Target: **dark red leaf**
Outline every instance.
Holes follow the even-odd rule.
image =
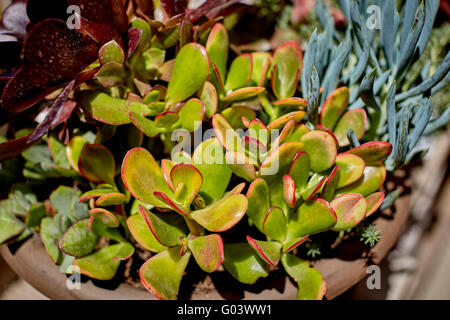
[[[124,5],[123,0],[68,0],[69,5],[76,5],[80,7],[81,11],[81,16],[91,21],[111,26],[117,29],[121,33],[125,33],[128,28],[128,19]]]
[[[128,31],[128,49],[127,56],[128,58],[131,56],[138,46],[143,31],[140,29],[134,28],[130,28]]]
[[[57,118],[66,102],[70,93],[73,89],[75,84],[75,80],[72,80],[63,90],[53,104],[44,120],[40,123],[28,138],[26,143],[31,143],[36,141],[46,134],[51,127]]]
[[[117,42],[121,43],[120,36],[118,32],[115,28],[108,25],[95,22],[88,20],[83,17],[79,17],[80,21],[80,31],[85,34],[86,34],[96,41],[100,46],[112,40],[116,40]]]
[[[161,5],[169,17],[169,18],[180,14],[184,13],[187,7],[187,1],[185,0],[161,0]]]

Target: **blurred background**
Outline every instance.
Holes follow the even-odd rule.
[[[398,243],[381,265],[381,289],[368,290],[367,277],[337,299],[450,299],[450,178],[449,171],[450,129],[434,136],[421,140],[422,145],[430,146],[429,152],[420,163],[415,163],[405,171],[397,173],[406,178],[413,191],[411,197],[411,216]],[[314,21],[308,18],[314,5],[314,0],[296,0],[292,1],[276,0],[247,0],[260,8],[261,15],[274,16],[278,27],[283,26],[283,15],[291,14],[293,19],[304,19],[305,25],[301,27],[306,38],[314,28]],[[48,299],[13,272],[0,256],[0,299]],[[435,26],[436,30],[431,45],[430,53],[431,57],[436,48],[447,53],[450,45],[450,0],[441,0],[440,12]],[[433,99],[433,106],[440,108],[448,108],[450,100],[450,89],[448,85],[442,92]],[[0,0],[0,13],[10,4],[11,0]],[[291,4],[289,11],[285,12],[287,1]]]

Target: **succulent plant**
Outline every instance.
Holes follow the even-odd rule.
[[[366,28],[360,13],[366,12],[368,2],[339,1],[348,23],[345,35],[337,30],[329,12],[321,1],[317,1],[316,11],[323,33],[314,30],[304,52],[298,41],[284,41],[271,52],[250,50],[233,45],[227,26],[216,18],[225,8],[231,12],[240,1],[207,1],[197,9],[188,9],[186,1],[161,1],[160,7],[133,1],[126,12],[121,1],[100,1],[103,10],[92,10],[91,1],[67,1],[67,4],[85,4],[87,9],[81,13],[81,32],[67,29],[60,13],[30,16],[31,29],[24,43],[25,60],[7,84],[2,94],[2,106],[21,120],[31,116],[33,124],[0,127],[0,177],[12,185],[8,199],[0,201],[0,243],[18,242],[38,232],[52,260],[60,265],[62,273],[77,271],[94,279],[109,280],[115,277],[121,261],[132,259],[137,251],[145,250],[149,254],[140,269],[141,284],[159,299],[176,299],[187,265],[194,262],[206,273],[225,270],[240,282],[250,285],[265,277],[281,263],[285,271],[298,285],[298,299],[322,299],[327,286],[320,273],[296,254],[302,244],[309,246],[308,257],[317,258],[322,248],[310,239],[323,232],[343,232],[359,228],[357,234],[366,245],[374,246],[381,236],[367,218],[379,209],[388,207],[399,194],[397,190],[387,196],[381,190],[388,171],[402,166],[416,155],[415,145],[422,134],[429,134],[448,122],[448,111],[429,123],[432,109],[430,94],[438,91],[448,83],[448,55],[430,78],[424,79],[430,72],[421,72],[420,79],[408,84],[408,72],[423,51],[428,40],[436,7],[433,2],[407,1],[401,16],[391,4],[383,4],[381,34]],[[196,142],[195,136],[210,128],[210,132]],[[115,19],[108,19],[108,12],[114,12]]]

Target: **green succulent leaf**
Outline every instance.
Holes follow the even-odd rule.
[[[284,43],[275,51],[272,64],[273,64],[274,68],[272,76],[272,87],[275,94],[278,99],[283,99],[291,97],[295,94],[299,80],[300,73],[302,66],[303,60],[302,52],[299,44],[294,41],[289,41]]]
[[[299,290],[298,289],[297,300],[321,300],[325,294],[326,290],[326,282],[322,278],[320,272],[313,268],[309,267],[309,263],[291,254],[285,254],[281,257],[281,261],[286,271],[298,284]]]
[[[46,217],[41,220],[40,231],[40,235],[45,248],[51,258],[56,264],[60,264],[62,261],[62,254],[60,250],[58,245],[61,235],[58,225],[56,221],[56,217]]]
[[[341,195],[347,193],[359,193],[365,197],[377,191],[383,184],[385,180],[386,176],[386,168],[383,166],[366,166],[363,175],[359,180],[352,184],[337,190],[336,195]]]
[[[91,231],[89,227],[89,219],[85,219],[75,223],[62,235],[59,245],[60,249],[65,253],[76,257],[80,257],[85,256],[92,252],[97,244],[98,244],[99,238],[96,234]]]
[[[251,78],[252,73],[253,61],[251,54],[242,54],[233,60],[225,83],[225,87],[226,93],[246,86],[249,82]]]
[[[141,267],[140,272],[141,281],[147,290],[159,299],[168,300],[176,300],[182,277],[190,258],[190,253],[186,252],[182,257],[180,254],[180,247],[174,247],[161,252],[147,260]]]
[[[205,106],[202,101],[196,98],[192,98],[186,102],[186,103],[178,113],[179,120],[173,125],[182,127],[190,132],[194,132],[200,127],[204,117],[205,111]]]
[[[130,119],[133,123],[142,133],[151,138],[156,136],[161,132],[160,128],[157,127],[154,121],[150,119],[135,112],[130,112],[129,115]]]
[[[239,281],[246,284],[254,284],[259,278],[268,276],[269,272],[269,265],[262,259],[259,256],[248,243],[237,243],[233,244],[224,244],[224,254],[225,258],[223,265],[230,274]]]
[[[364,109],[354,109],[356,110],[351,110],[347,112],[342,116],[334,130],[334,133],[339,143],[339,147],[345,147],[351,144],[349,140],[348,141],[347,132],[351,128],[359,140],[363,138],[365,132],[366,122],[367,115]]]
[[[324,173],[314,173],[308,182],[300,191],[303,200],[307,201],[313,198],[317,193],[321,192],[323,186],[327,179],[327,175]]]
[[[212,139],[204,141],[195,150],[192,157],[192,161],[203,177],[203,182],[199,194],[205,199],[208,204],[218,201],[222,196],[227,188],[232,174],[231,170],[225,161],[225,154],[223,151],[223,147],[217,139]]]
[[[160,244],[151,231],[144,218],[141,214],[135,214],[127,219],[127,224],[131,234],[138,243],[143,247],[148,250],[152,252],[159,252],[163,251],[168,248]]]
[[[266,236],[270,239],[276,240],[281,242],[285,239],[287,230],[287,221],[286,217],[284,213],[280,208],[276,207],[271,207],[268,211],[266,216],[263,222],[263,226],[262,230]]]
[[[247,240],[249,244],[256,252],[262,259],[272,266],[276,266],[280,260],[282,244],[275,241],[259,241],[254,239],[247,235]]]
[[[176,164],[171,170],[170,177],[173,185],[175,189],[175,200],[179,203],[181,203],[186,206],[190,205],[200,190],[203,183],[203,178],[199,170],[194,166],[190,164]],[[179,192],[177,191],[182,190]]]
[[[335,198],[330,204],[337,216],[337,222],[333,228],[334,231],[344,231],[352,228],[359,224],[365,216],[367,208],[367,203],[365,199],[362,195],[355,193],[351,194],[344,194]]]
[[[173,195],[172,191],[166,183],[163,177],[162,171],[153,157],[146,149],[140,148],[135,148],[127,152],[122,164],[122,179],[128,191],[136,198],[145,203],[151,204],[157,207],[168,208],[170,207],[154,195],[154,192],[162,192],[168,195]]]
[[[200,90],[197,95],[204,104],[205,106],[205,113],[208,118],[211,118],[213,114],[217,112],[219,100],[218,102],[218,94],[216,89],[212,83],[208,81],[206,81],[203,86]]]
[[[223,99],[224,102],[229,103],[237,102],[250,99],[257,96],[266,90],[265,89],[264,87],[245,87],[236,90],[230,93],[224,98]]]
[[[324,184],[321,192],[320,197],[329,202],[333,200],[340,176],[340,168],[339,166],[335,166],[334,168],[327,179]]]
[[[365,163],[369,166],[373,166],[382,165],[387,158],[392,152],[392,144],[387,142],[377,141],[372,141],[374,142],[369,142],[361,145],[344,153],[352,154],[357,156],[363,159]]]
[[[219,266],[221,265],[224,260],[224,255],[223,242],[221,237],[217,234],[210,234],[212,235],[196,237],[188,240],[188,246],[192,253],[197,263],[203,271],[210,273],[216,271]]]
[[[70,139],[69,143],[66,147],[66,152],[67,158],[71,166],[74,170],[78,172],[79,171],[78,164],[82,149],[83,149],[85,145],[89,143],[84,137],[80,136],[75,136]]]
[[[125,69],[123,65],[118,63],[110,62],[103,65],[100,69],[95,75],[95,77],[104,87],[109,88],[117,86],[126,82],[127,78],[127,74]]]
[[[144,115],[151,115],[151,110],[147,105],[136,101],[114,98],[102,92],[87,91],[83,91],[77,94],[77,98],[86,112],[96,120],[106,124],[117,125],[129,124],[131,121],[129,117],[129,112],[135,112]]]
[[[46,218],[46,209],[44,204],[39,202],[40,203],[35,203],[31,205],[27,216],[25,221],[26,227],[31,228],[40,226],[41,222],[41,221],[45,216]]]
[[[189,231],[184,220],[181,216],[177,214],[161,213],[160,214],[154,213],[148,210],[142,206],[139,206],[140,212],[157,241],[162,245],[168,247],[174,247],[180,244],[180,239],[185,237],[188,235]]]
[[[315,172],[322,172],[329,169],[335,162],[337,154],[337,148],[333,137],[329,134],[322,131],[314,130],[303,135],[300,142],[303,142],[305,151],[307,152],[310,157],[311,161],[311,169]]]
[[[105,209],[101,208],[94,208],[89,211],[89,212],[94,219],[101,221],[101,222],[109,227],[114,228],[119,227],[120,223],[115,214]]]
[[[121,193],[116,192],[112,192],[101,196],[95,201],[95,205],[98,206],[103,206],[103,207],[119,205],[123,204],[126,200],[126,195]]]
[[[0,244],[1,244],[10,239],[21,234],[25,230],[25,226],[22,221],[18,219],[12,214],[3,209],[0,209]]]
[[[115,40],[111,40],[103,45],[99,52],[99,56],[100,62],[103,65],[113,62],[113,63],[122,64],[125,62],[125,55],[123,50],[120,46]]]
[[[257,178],[257,179],[253,181],[249,188],[247,193],[248,205],[247,215],[259,230],[263,233],[263,225],[270,208],[270,199],[269,188],[267,182],[261,178]]]
[[[350,92],[347,87],[341,87],[333,92],[325,101],[322,107],[320,117],[320,123],[324,126],[333,131],[337,123],[342,114],[344,113],[348,106],[349,102]]]
[[[209,61],[206,49],[200,45],[195,43],[189,43],[182,48],[178,54],[172,72],[171,78],[168,86],[166,98],[169,105],[171,105],[183,100],[191,96],[200,89],[201,89],[209,74]]]
[[[351,154],[339,154],[336,159],[336,165],[340,167],[339,174],[339,178],[337,188],[341,188],[351,184],[355,182],[362,177],[365,167],[365,163],[363,159],[355,155]]]
[[[115,161],[113,156],[111,152],[105,146],[98,144],[88,144],[83,147],[81,152],[79,160],[78,165],[80,172],[84,177],[90,181],[99,183],[104,182],[113,185],[115,184],[114,180],[115,174]]]
[[[229,42],[228,33],[224,25],[220,23],[216,23],[212,29],[209,35],[208,39],[206,43],[206,49],[211,62],[215,64],[217,68],[222,79],[225,79],[228,56],[229,46]]]
[[[365,218],[371,215],[377,211],[381,206],[382,205],[385,198],[385,193],[381,192],[376,192],[366,197],[367,207],[365,215]]]
[[[264,87],[267,76],[270,70],[271,61],[271,57],[270,53],[264,52],[253,52],[252,55],[253,65],[251,79],[251,84],[260,87]]]
[[[191,212],[189,217],[211,232],[222,232],[231,228],[239,222],[245,214],[248,206],[247,198],[241,194],[234,194],[224,198],[213,204],[203,209]]]
[[[328,230],[336,224],[337,218],[335,212],[328,202],[319,198],[303,203],[294,214],[288,223],[287,236],[287,240],[295,239]]]
[[[104,247],[87,256],[74,260],[73,265],[78,267],[81,273],[95,279],[102,280],[111,280],[115,275],[120,264],[121,260],[127,260],[134,252],[134,247],[130,244],[126,242],[120,243]]]

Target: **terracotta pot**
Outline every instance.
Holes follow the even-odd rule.
[[[1,246],[0,251],[3,257],[15,272],[43,294],[52,299],[86,299],[95,300],[99,299],[112,300],[132,299],[139,300],[150,300],[155,298],[143,289],[133,287],[123,283],[113,289],[107,288],[100,282],[91,280],[83,282],[80,290],[69,290],[66,286],[66,275],[59,273],[59,267],[52,262],[41,242],[39,237],[35,235],[16,249],[6,246]],[[368,264],[379,264],[395,244],[405,225],[409,215],[409,196],[405,196],[397,200],[393,215],[381,214],[375,221],[378,230],[382,231],[382,237],[378,244],[367,253],[362,256],[357,244],[348,244],[347,247],[343,247],[338,257],[320,259],[313,264],[321,272],[327,283],[326,299],[333,299],[344,292],[365,277]],[[227,280],[226,288],[208,291],[207,293],[193,293],[191,299],[243,299],[278,300],[292,300],[296,298],[297,289],[294,283],[285,276],[272,276],[253,286],[240,286]],[[228,279],[229,275],[222,274]]]

